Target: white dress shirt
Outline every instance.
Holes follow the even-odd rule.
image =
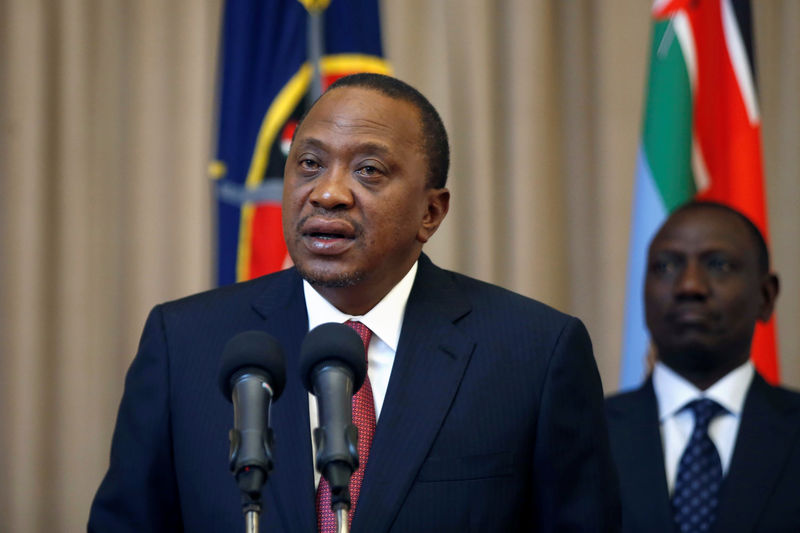
[[[670,495],[673,491],[680,459],[694,429],[694,416],[692,410],[681,410],[691,401],[702,398],[712,399],[722,406],[725,410],[711,421],[709,427],[709,436],[716,447],[721,460],[723,476],[727,473],[733,453],[745,397],[754,375],[754,365],[748,360],[703,392],[660,361],[654,367],[652,378],[658,406],[667,482]]]
[[[401,331],[405,309],[416,274],[418,266],[416,261],[409,271],[382,300],[364,315],[356,316],[341,312],[317,292],[307,281],[303,281],[304,293],[308,316],[309,331],[322,324],[330,322],[343,323],[351,319],[364,324],[373,332],[368,349],[368,374],[372,388],[375,404],[376,423],[379,417],[389,381]],[[317,413],[317,404],[313,395],[309,394],[309,407],[311,430],[318,426]],[[320,474],[315,470],[315,486],[319,482]],[[312,453],[316,456],[316,449],[312,439]]]

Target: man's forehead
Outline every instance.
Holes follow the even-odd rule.
[[[317,118],[317,120],[341,116],[348,114],[364,120],[375,120],[373,116],[379,116],[393,112],[399,112],[405,115],[409,113],[409,109],[416,110],[415,106],[408,101],[390,96],[374,88],[357,86],[346,86],[332,89],[324,93],[309,111],[308,116]],[[415,118],[417,113],[411,113]]]
[[[755,243],[743,221],[733,214],[722,210],[707,208],[697,208],[679,212],[671,216],[654,238],[650,250],[688,250],[700,252],[714,250],[739,251],[756,254]]]
[[[402,142],[417,142],[421,134],[418,110],[409,102],[388,96],[375,89],[349,86],[337,88],[323,95],[310,111],[302,123],[298,132],[297,140],[308,137],[318,139],[323,132],[351,135],[372,135],[389,138]]]

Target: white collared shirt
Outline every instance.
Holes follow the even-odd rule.
[[[368,349],[368,374],[372,388],[375,403],[376,423],[379,418],[388,385],[399,340],[406,306],[416,275],[419,262],[415,262],[409,271],[392,289],[383,299],[364,315],[358,316],[349,315],[340,311],[317,292],[307,281],[303,280],[303,287],[308,316],[309,331],[322,324],[330,322],[343,323],[350,319],[364,323],[373,332]],[[309,393],[309,407],[311,430],[318,425],[316,399]],[[320,474],[315,470],[315,485],[319,483]],[[312,451],[316,456],[316,449],[312,439]]]
[[[733,453],[746,394],[755,373],[753,365],[749,360],[719,380],[703,392],[660,361],[654,367],[652,378],[658,406],[667,482],[669,493],[673,492],[679,461],[694,429],[694,417],[691,410],[680,410],[693,400],[703,398],[711,398],[723,407],[725,411],[713,419],[709,426],[709,436],[714,443],[720,456],[723,474],[727,473]]]

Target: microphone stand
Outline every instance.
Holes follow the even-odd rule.
[[[262,509],[262,490],[273,467],[272,449],[274,444],[274,435],[269,423],[272,404],[280,395],[285,385],[285,362],[282,350],[277,340],[265,332],[253,330],[239,333],[230,339],[225,345],[220,363],[218,382],[222,395],[233,404],[234,426],[229,432],[229,469],[233,475],[240,492],[243,513],[247,533],[259,533],[259,515]]]
[[[246,529],[246,533],[259,533],[259,514],[260,510],[253,509],[245,511]]]
[[[336,533],[349,533],[349,522],[348,511],[345,507],[340,509],[336,510],[335,514],[336,518]]]
[[[245,519],[246,533],[259,533],[259,517],[262,510],[261,491],[266,482],[273,465],[272,456],[272,449],[274,442],[274,433],[269,426],[267,410],[264,425],[260,426],[254,422],[247,424],[238,420],[235,427],[259,427],[255,434],[261,435],[261,439],[253,439],[254,429],[240,431],[235,428],[229,431],[230,447],[230,469],[234,476],[241,493],[242,501],[242,509]],[[240,387],[235,388],[232,399],[235,407],[235,417],[250,416],[256,418],[263,417],[263,413],[245,413],[237,407],[243,396],[248,395],[254,396],[267,395],[270,399],[274,397],[273,391],[269,384],[253,380],[243,381],[246,374],[240,377]]]
[[[351,505],[351,499],[349,487],[350,478],[354,469],[347,464],[339,461],[327,463],[326,467],[320,469],[324,477],[328,482],[331,493],[331,498],[330,507],[335,518],[336,524],[336,533],[349,533],[349,512]],[[318,442],[322,432],[318,427],[315,431],[315,438]],[[358,457],[356,452],[353,457],[355,464],[355,468],[357,468]],[[353,426],[350,434],[355,437],[355,427]],[[320,457],[318,451],[317,464],[320,465]]]
[[[266,480],[266,476],[263,470],[257,467],[244,467],[237,478],[240,489],[242,500],[242,509],[245,519],[245,529],[246,533],[259,533],[259,520],[262,509],[261,494],[261,490]]]
[[[360,387],[366,376],[366,359],[362,340],[354,330],[343,324],[324,324],[311,331],[303,342],[301,350],[301,373],[306,389],[316,397],[318,424],[312,433],[315,450],[315,466],[330,487],[330,507],[335,519],[337,533],[349,533],[349,512],[351,508],[350,485],[351,476],[359,467],[358,446],[358,429],[352,419],[352,402],[354,392]],[[330,354],[339,352],[337,358]]]
[[[336,518],[336,533],[349,533],[349,513],[351,502],[349,486],[351,477],[359,465],[358,448],[358,428],[348,418],[351,413],[352,389],[346,391],[344,395],[321,394],[322,390],[330,386],[329,380],[335,372],[343,372],[337,369],[321,375],[318,379],[314,392],[318,399],[318,412],[320,426],[314,429],[313,438],[317,449],[316,458],[316,468],[328,482],[331,492],[331,510]],[[319,402],[320,395],[337,399],[327,404]],[[338,424],[322,425],[323,421],[332,419],[342,422]],[[339,412],[338,416],[325,415],[328,410]]]
[[[262,512],[261,489],[266,481],[266,476],[263,470],[257,467],[244,467],[237,478],[240,489],[242,500],[242,509],[245,519],[245,529],[246,533],[259,533],[259,523],[260,513]]]

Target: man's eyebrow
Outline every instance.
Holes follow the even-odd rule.
[[[355,146],[353,151],[359,154],[374,153],[378,155],[389,155],[391,151],[385,144],[374,142],[365,142],[359,144]]]
[[[300,148],[305,147],[312,147],[327,151],[326,145],[321,140],[311,137],[301,138],[302,139],[295,140],[295,144]]]
[[[654,253],[684,253],[679,244],[665,242],[659,243],[654,243],[653,248]]]
[[[648,260],[657,260],[667,258],[673,259],[678,258],[682,258],[686,256],[686,254],[678,251],[661,249],[662,250],[657,250],[648,255]]]
[[[374,154],[382,156],[387,156],[391,154],[391,150],[386,144],[372,141],[366,141],[350,147],[349,151],[355,154],[361,155],[370,154]],[[303,148],[310,147],[325,151],[329,151],[328,145],[320,139],[311,137],[307,137],[295,141],[298,148]]]

